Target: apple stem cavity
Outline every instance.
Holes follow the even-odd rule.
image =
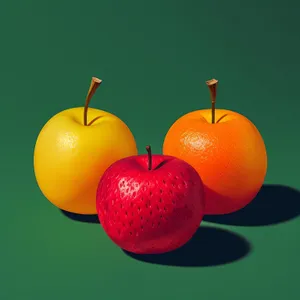
[[[87,94],[84,110],[84,126],[87,126],[88,124],[87,120],[87,116],[89,104],[98,87],[99,87],[102,82],[102,80],[95,77],[92,77],[92,78],[89,90]]]
[[[215,108],[216,98],[217,90],[218,80],[214,79],[213,79],[206,81],[206,83],[210,91],[211,102],[212,106],[212,124],[216,123],[215,122]]]
[[[148,170],[152,170],[152,155],[151,146],[149,145],[145,147],[147,148],[146,149],[148,153]]]

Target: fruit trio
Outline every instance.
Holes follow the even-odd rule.
[[[109,238],[122,249],[139,254],[151,254],[168,252],[176,249],[187,243],[197,230],[205,214],[227,214],[241,209],[251,202],[262,187],[267,170],[267,155],[263,138],[253,123],[243,115],[227,110],[215,108],[218,81],[214,79],[206,82],[210,91],[212,108],[188,113],[179,118],[170,128],[165,137],[162,155],[152,154],[150,145],[146,147],[147,154],[139,155],[133,134],[124,122],[114,115],[101,110],[89,108],[89,102],[102,81],[93,76],[84,107],[68,109],[57,114],[48,121],[39,133],[34,150],[34,170],[38,186],[46,198],[58,208],[78,214],[98,214],[102,226]]]

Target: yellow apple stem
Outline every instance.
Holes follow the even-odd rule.
[[[102,80],[95,77],[92,77],[91,83],[90,86],[86,99],[84,110],[84,126],[86,126],[88,125],[87,120],[88,107],[91,100],[98,87],[99,87],[102,82]]]
[[[216,98],[217,90],[218,80],[214,79],[213,79],[206,81],[207,86],[209,87],[211,100],[212,108],[212,124],[216,123],[215,122],[215,108]]]
[[[148,153],[148,170],[152,170],[152,155],[151,146],[149,145],[145,147],[147,148],[146,149]]]

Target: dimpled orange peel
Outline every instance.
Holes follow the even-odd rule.
[[[133,135],[125,123],[113,114],[98,109],[88,108],[90,100],[103,80],[93,77],[91,83],[86,99],[85,107],[70,108],[59,113],[52,117],[44,126],[40,132],[37,139],[34,151],[34,170],[37,182],[40,189],[46,198],[57,207],[66,211],[79,214],[96,214],[96,192],[99,181],[105,170],[114,162],[122,158],[133,155],[137,155],[137,149],[135,140]]]
[[[260,133],[253,123],[246,117],[236,112],[224,109],[216,109],[215,106],[218,81],[215,78],[206,82],[210,92],[212,108],[194,111],[186,114],[179,118],[170,128],[165,137],[163,148],[163,154],[177,157],[184,160],[194,167],[200,175],[205,187],[205,214],[212,215],[232,213],[241,209],[251,202],[262,187],[267,170],[267,155],[264,141]]]

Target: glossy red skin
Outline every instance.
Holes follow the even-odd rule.
[[[98,187],[96,205],[99,219],[105,231],[114,243],[124,250],[138,254],[155,254],[167,252],[177,249],[189,241],[197,230],[202,220],[204,212],[204,188],[201,180],[195,169],[185,162],[170,156],[152,155],[152,170],[148,171],[148,155],[139,155],[125,158],[118,161],[109,167],[103,175]]]

